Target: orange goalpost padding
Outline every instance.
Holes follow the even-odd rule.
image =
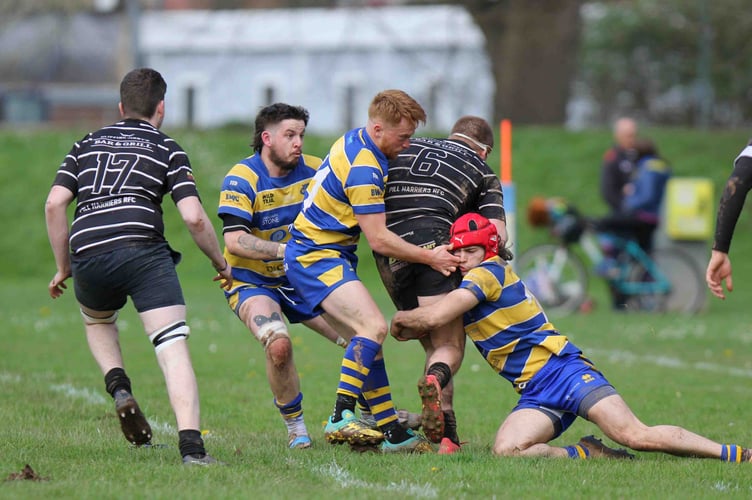
[[[514,246],[516,242],[516,196],[515,187],[512,181],[512,124],[510,119],[503,119],[500,123],[500,141],[501,145],[500,156],[500,177],[504,198],[504,206],[506,217],[506,226],[508,238],[508,246]]]
[[[501,144],[500,157],[500,176],[502,184],[508,184],[512,182],[512,154],[511,150],[512,140],[512,122],[508,119],[503,119],[500,123],[500,140]]]

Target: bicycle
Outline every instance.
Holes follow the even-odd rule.
[[[588,297],[589,274],[588,267],[581,256],[572,248],[578,244],[589,261],[590,267],[608,281],[609,285],[625,297],[627,310],[694,313],[701,309],[705,300],[705,283],[701,273],[691,256],[678,247],[667,247],[655,249],[650,256],[633,240],[607,234],[616,251],[614,259],[606,257],[599,241],[606,233],[597,232],[594,221],[574,212],[559,218],[553,231],[554,223],[548,223],[557,242],[540,244],[525,251],[515,259],[515,268],[517,273],[536,296],[545,309],[552,314],[566,314],[578,311]]]

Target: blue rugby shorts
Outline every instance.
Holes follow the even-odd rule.
[[[241,306],[245,301],[253,297],[260,296],[264,296],[268,297],[280,305],[282,311],[290,323],[301,323],[317,316],[321,313],[314,312],[309,303],[303,300],[294,288],[288,284],[274,287],[266,286],[259,286],[252,284],[244,284],[225,294],[229,305],[234,312],[238,314]]]
[[[577,416],[587,419],[587,413],[597,402],[617,392],[601,372],[596,369],[588,359],[576,354],[563,356],[553,356],[539,372],[525,385],[514,411],[527,408],[539,410],[551,418],[555,429],[555,438],[563,432],[573,423]]]
[[[287,278],[291,285],[313,313],[319,314],[323,311],[320,306],[321,302],[335,289],[350,281],[359,281],[356,271],[358,259],[356,253],[342,252],[332,249],[312,249],[289,241],[286,248],[284,263]]]

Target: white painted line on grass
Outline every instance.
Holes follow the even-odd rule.
[[[153,431],[156,431],[161,433],[170,434],[177,434],[177,429],[171,424],[157,420],[152,417],[147,416],[147,420],[148,420]]]
[[[625,363],[629,364],[642,363],[671,368],[678,369],[696,370],[748,378],[752,378],[752,369],[748,369],[705,362],[701,362],[689,363],[677,358],[665,356],[647,355],[639,355],[628,351],[618,350],[592,349],[585,349],[587,355],[598,367],[598,358],[606,358],[609,362],[616,363]]]
[[[53,392],[58,392],[70,397],[78,399],[82,399],[88,403],[93,404],[104,404],[108,401],[104,397],[88,388],[82,388],[84,389],[76,388],[69,384],[59,384],[55,385],[51,385],[50,388]]]
[[[711,486],[711,490],[713,490],[725,493],[736,492],[747,490],[752,490],[749,486],[740,486],[739,484],[725,481],[720,481],[715,483]]]
[[[9,372],[0,372],[0,382],[5,383],[18,383],[22,380],[21,379],[20,375],[8,373]]]
[[[78,388],[70,384],[53,384],[48,387],[51,391],[63,394],[68,397],[82,400],[91,405],[106,405],[110,403],[110,400],[101,395],[99,392],[89,388]],[[177,434],[177,430],[175,426],[169,423],[160,421],[151,416],[146,415],[152,429],[167,434]],[[4,371],[0,373],[0,383],[21,383],[23,379],[21,375]]]
[[[346,470],[339,466],[335,461],[327,466],[323,466],[316,468],[319,472],[333,479],[341,488],[357,488],[372,491],[383,491],[398,494],[400,496],[420,498],[438,498],[438,492],[434,487],[427,483],[422,485],[409,483],[403,480],[398,483],[392,482],[385,484],[374,483],[355,478]]]
[[[50,385],[50,390],[64,394],[69,397],[81,399],[92,405],[107,405],[110,401],[97,392],[89,388],[77,388],[69,384]],[[176,434],[177,430],[173,425],[157,420],[153,416],[145,415],[153,431],[156,430],[160,432],[167,433]]]

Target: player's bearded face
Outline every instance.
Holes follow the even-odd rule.
[[[289,154],[284,156],[277,153],[276,148],[271,147],[269,153],[271,161],[281,169],[284,170],[292,170],[298,165],[298,161],[300,157],[300,153],[298,155],[291,159]]]
[[[302,153],[303,140],[305,132],[305,124],[303,121],[291,119],[281,121],[274,130],[270,130],[271,144],[269,147],[269,159],[282,170],[292,170],[297,166]]]

